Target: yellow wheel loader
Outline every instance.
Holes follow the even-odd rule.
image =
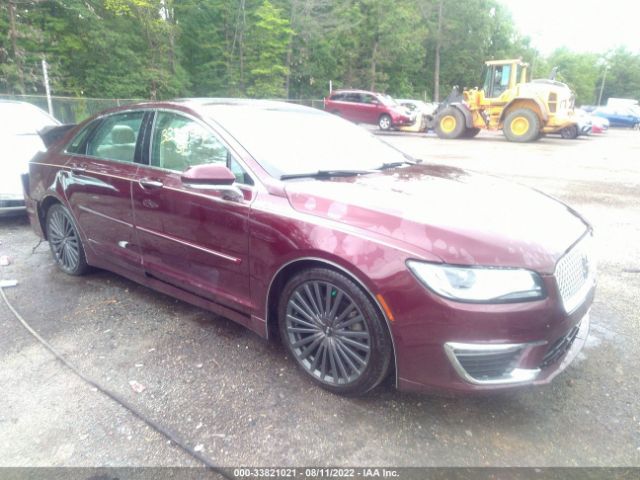
[[[456,88],[435,113],[434,128],[439,138],[470,138],[476,136],[482,129],[495,130],[502,129],[505,136],[509,141],[520,142],[527,142],[536,140],[546,133],[563,133],[563,137],[575,137],[578,133],[577,122],[573,114],[574,94],[566,84],[549,79],[534,80],[527,82],[527,64],[520,59],[485,61],[485,81],[482,89],[464,90],[461,95]]]

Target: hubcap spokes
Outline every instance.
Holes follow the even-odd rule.
[[[66,270],[73,270],[77,267],[80,257],[79,240],[69,218],[57,210],[52,215],[49,226],[49,241],[56,259]]]
[[[286,320],[286,329],[289,342],[298,360],[307,371],[323,382],[332,385],[343,385],[357,380],[364,371],[369,361],[371,345],[370,334],[362,312],[347,293],[331,283],[320,281],[309,281],[299,286],[292,294],[287,305]]]

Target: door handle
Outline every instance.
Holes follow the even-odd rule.
[[[87,170],[85,167],[76,165],[71,166],[71,170],[72,174],[77,175],[83,175],[85,174]]]
[[[144,188],[147,189],[158,189],[163,187],[163,183],[160,181],[154,180],[147,178],[143,178],[139,180],[139,184]]]

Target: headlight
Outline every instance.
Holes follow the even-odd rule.
[[[533,300],[544,298],[545,293],[542,281],[539,275],[531,271],[523,269],[461,267],[415,261],[408,261],[407,265],[416,277],[427,287],[443,297],[459,301],[486,303],[498,303]]]

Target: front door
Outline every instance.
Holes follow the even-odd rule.
[[[139,168],[137,181],[133,186],[133,202],[136,228],[146,273],[157,279],[243,313],[250,312],[250,302],[248,248],[248,227],[250,204],[253,197],[253,181],[236,160],[231,152],[208,126],[195,119],[172,112],[161,111],[156,113],[148,157],[148,164]],[[236,184],[245,196],[229,199],[224,191],[212,186],[204,188],[182,184],[181,173],[193,166],[207,163],[218,163],[228,166],[236,175]]]

